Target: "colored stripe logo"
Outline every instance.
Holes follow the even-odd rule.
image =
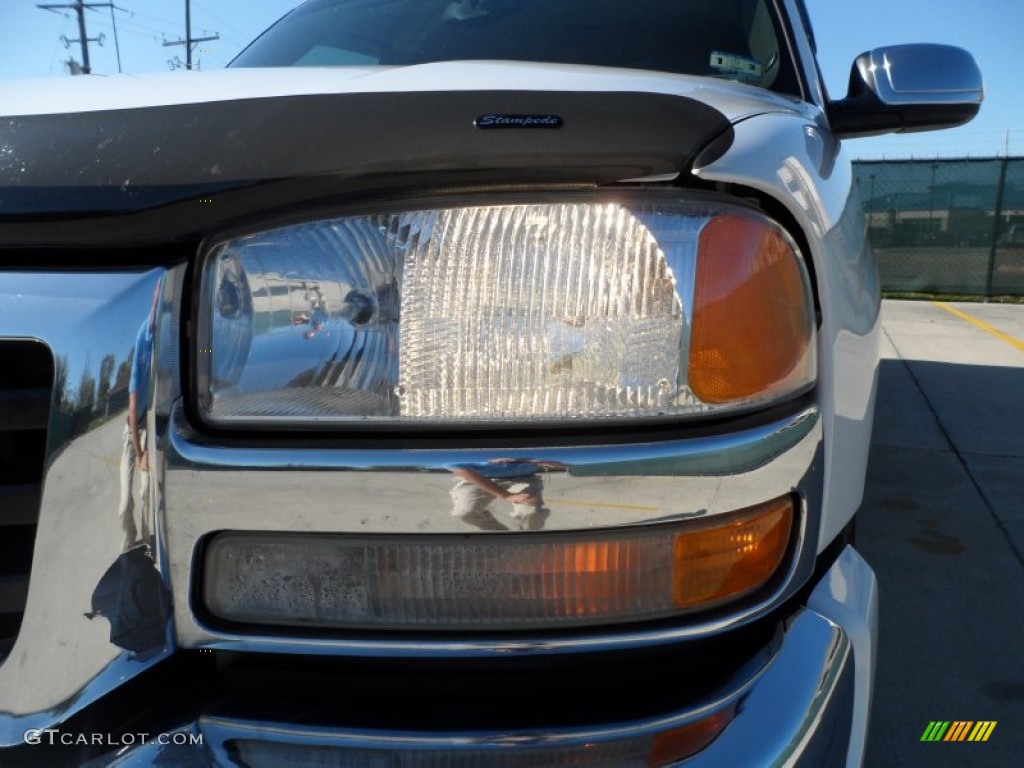
[[[968,741],[979,742],[988,741],[998,721],[930,721],[920,740],[924,742],[953,741],[959,742]]]

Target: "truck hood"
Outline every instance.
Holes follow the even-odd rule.
[[[567,183],[597,184],[687,172],[696,154],[712,144],[725,151],[734,123],[760,113],[801,111],[801,102],[755,88],[719,80],[638,70],[496,61],[457,61],[404,67],[249,69],[143,75],[94,76],[6,83],[0,89],[0,216],[139,211],[275,180],[330,176],[341,193],[371,179],[415,176],[424,182],[454,171],[482,182]]]

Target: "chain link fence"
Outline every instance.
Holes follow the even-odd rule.
[[[984,297],[1024,296],[1024,158],[944,160],[859,161],[854,164],[854,173],[864,205],[869,235],[876,254],[883,291],[967,295]]]

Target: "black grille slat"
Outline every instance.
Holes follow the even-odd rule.
[[[0,578],[8,576],[27,575],[30,569],[32,558],[32,550],[36,533],[36,525],[5,526],[2,530],[3,542],[0,546]]]
[[[49,414],[51,392],[50,388],[33,388],[29,389],[10,390],[0,389],[0,431],[45,430]]]
[[[2,530],[7,526],[32,525],[37,524],[40,499],[40,488],[38,484],[23,484],[21,485],[0,485],[0,536],[4,535]]]
[[[15,642],[25,610],[38,520],[46,445],[46,432],[51,406],[54,367],[52,355],[42,343],[27,341],[0,341],[0,664]]]
[[[17,614],[23,612],[27,595],[29,581],[27,576],[0,576],[0,615],[11,614]]]

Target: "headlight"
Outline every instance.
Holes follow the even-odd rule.
[[[679,202],[580,200],[441,207],[320,220],[238,237],[212,245],[203,260],[198,343],[198,398],[202,413],[211,423],[234,426],[396,424],[417,425],[549,424],[569,420],[622,420],[675,418],[747,408],[795,393],[813,383],[815,371],[811,300],[806,272],[795,245],[780,227],[754,211],[725,205]]]

